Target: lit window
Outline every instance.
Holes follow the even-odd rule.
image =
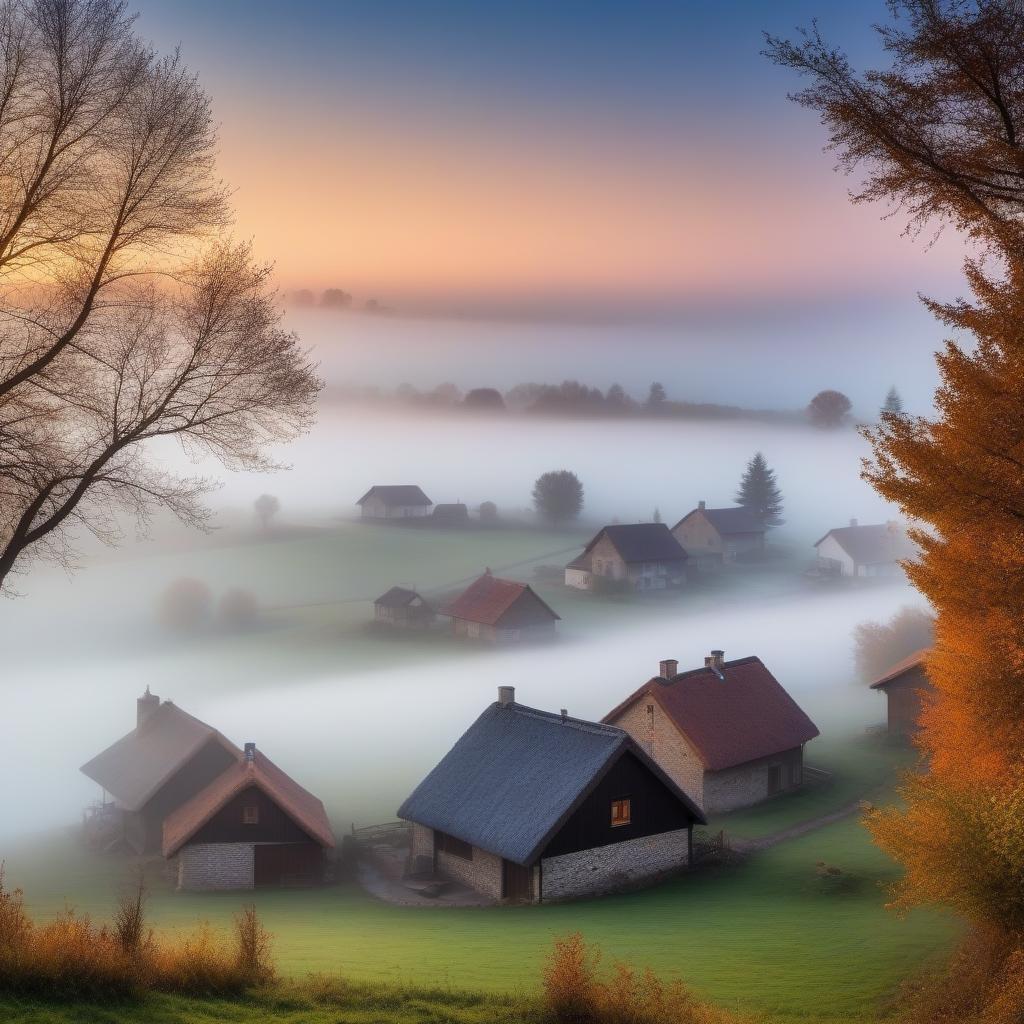
[[[611,827],[617,827],[627,825],[631,822],[631,802],[629,798],[625,798],[611,801]]]
[[[243,824],[248,825],[255,825],[259,823],[259,809],[258,805],[245,805],[243,808]]]

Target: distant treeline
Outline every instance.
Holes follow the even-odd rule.
[[[792,423],[807,423],[806,410],[762,410],[715,403],[670,399],[661,383],[653,383],[643,400],[632,396],[618,383],[604,390],[567,379],[560,384],[521,383],[503,392],[491,387],[477,388],[464,392],[452,383],[443,383],[431,389],[421,390],[407,383],[392,390],[371,386],[343,385],[330,389],[330,396],[339,402],[366,404],[397,405],[426,410],[461,410],[581,418],[611,418],[740,419]]]

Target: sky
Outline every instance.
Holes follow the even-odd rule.
[[[824,304],[948,289],[956,279],[960,255],[955,243],[905,239],[883,210],[852,206],[813,114],[786,100],[798,80],[760,55],[763,29],[787,36],[817,15],[825,33],[848,49],[859,67],[880,57],[869,25],[886,17],[883,2],[639,0],[516,0],[290,0],[141,0],[139,30],[162,50],[178,44],[212,96],[221,131],[221,173],[235,190],[238,235],[253,238],[260,255],[275,262],[283,289],[336,287],[410,311],[658,312],[676,309]]]

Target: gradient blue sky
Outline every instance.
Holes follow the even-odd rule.
[[[955,278],[959,252],[949,243],[927,251],[924,242],[901,239],[898,223],[880,221],[882,210],[849,207],[846,183],[821,151],[824,135],[811,114],[786,101],[797,80],[760,57],[763,29],[786,35],[817,15],[826,34],[843,43],[858,65],[880,59],[870,23],[885,18],[884,3],[776,2],[482,2],[374,0],[268,2],[178,0],[172,5],[143,0],[139,28],[162,49],[179,43],[213,97],[222,129],[222,171],[237,191],[238,229],[275,261],[284,287],[337,285],[407,307],[659,307],[818,302],[947,287]]]

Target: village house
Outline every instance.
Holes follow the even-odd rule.
[[[707,508],[705,501],[700,501],[697,507],[681,519],[671,531],[688,556],[699,568],[708,568],[761,554],[764,550],[765,528],[754,515],[742,507]]]
[[[380,520],[389,520],[425,517],[431,515],[433,503],[417,485],[374,485],[357,502],[363,519]]]
[[[435,609],[417,591],[395,585],[374,601],[375,622],[402,628],[427,628],[435,621]]]
[[[499,687],[497,703],[490,705],[402,805],[397,816],[412,823],[411,869],[449,878],[497,900],[539,902],[591,895],[650,880],[688,866],[692,851],[692,825],[705,823],[701,811],[622,729],[537,710],[516,703],[513,687]]]
[[[162,851],[166,859],[177,858],[177,888],[192,891],[246,889],[264,885],[309,885],[324,882],[326,852],[334,847],[334,838],[322,803],[255,748],[253,743],[246,743],[243,757],[229,766],[213,782],[168,816],[163,826]]]
[[[705,659],[705,667],[679,673],[677,660],[661,661],[660,674],[639,688],[602,720],[626,730],[668,775],[708,813],[720,813],[755,804],[803,785],[803,745],[818,735],[818,730],[757,656],[728,661],[718,649]]]
[[[918,723],[925,695],[932,691],[933,687],[926,673],[926,659],[930,649],[925,648],[913,653],[893,666],[880,678],[871,683],[871,688],[883,692],[887,701],[887,726],[889,734],[907,739],[915,735],[919,727]]]
[[[145,694],[137,700],[137,726],[81,768],[83,773],[102,787],[104,798],[96,810],[93,832],[95,844],[109,850],[124,846],[140,854],[160,851],[164,819],[242,758],[242,752],[214,729],[146,689]]]
[[[475,581],[444,610],[444,614],[451,616],[454,635],[494,642],[515,642],[523,640],[548,638],[555,634],[555,623],[561,618],[527,584],[495,577],[488,568],[484,574]]]
[[[664,523],[606,525],[587,544],[582,554],[567,565],[565,571],[565,585],[584,590],[594,590],[605,580],[617,581],[636,590],[661,590],[683,586],[686,578],[686,553]]]
[[[440,503],[434,506],[431,518],[432,523],[439,526],[462,527],[469,525],[470,520],[468,507],[463,503]]]
[[[815,543],[819,568],[831,574],[849,577],[898,576],[902,574],[901,561],[914,558],[917,554],[917,548],[902,525],[896,522],[881,524],[859,525],[857,519],[851,519],[849,526],[832,529]]]

